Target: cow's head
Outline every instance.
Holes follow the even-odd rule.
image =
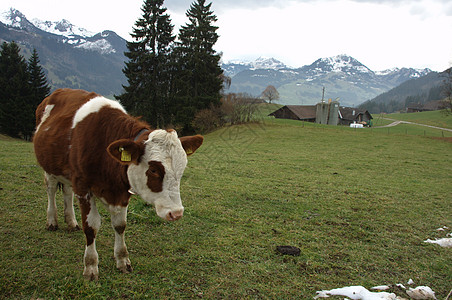
[[[180,181],[187,163],[187,156],[193,154],[201,145],[204,139],[200,135],[178,138],[176,131],[154,130],[149,134],[148,139],[141,143],[127,139],[121,139],[110,144],[107,150],[114,159],[123,164],[129,165],[127,173],[132,192],[136,193],[142,197],[145,201],[154,205],[158,216],[169,221],[173,221],[181,218],[184,210],[180,195]]]

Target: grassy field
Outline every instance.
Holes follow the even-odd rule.
[[[443,111],[425,111],[427,112],[409,113],[380,114],[373,115],[374,119],[374,126],[381,126],[390,124],[396,120],[412,122],[427,125],[439,127],[443,128],[452,129],[452,116],[445,115]],[[426,129],[426,127],[421,126],[420,129]]]
[[[452,116],[446,116],[443,111],[429,111],[414,113],[405,113],[389,114],[385,117],[399,120],[413,122],[423,124],[440,127],[452,129]]]
[[[41,168],[36,165],[31,143],[0,138],[0,237],[1,253],[0,298],[61,298],[65,299],[92,298],[157,298],[169,299],[192,298],[222,299],[312,299],[316,291],[352,285],[362,285],[368,288],[382,284],[405,283],[411,278],[418,285],[429,285],[436,293],[438,299],[444,299],[452,287],[452,249],[424,243],[426,239],[445,237],[451,231],[441,232],[435,229],[444,226],[452,227],[452,204],[450,186],[452,179],[452,143],[426,137],[326,126],[283,120],[272,120],[265,123],[228,127],[206,135],[204,145],[190,159],[180,188],[186,212],[183,219],[175,223],[162,222],[155,214],[154,210],[138,198],[132,199],[129,209],[126,238],[134,273],[123,274],[116,270],[113,256],[114,234],[108,213],[99,205],[103,223],[96,243],[100,258],[100,278],[98,282],[85,282],[82,276],[83,267],[84,237],[82,232],[67,232],[63,219],[61,198],[59,202],[60,229],[55,232],[45,231],[46,197]],[[299,257],[279,255],[275,249],[279,245],[291,245],[302,249]]]

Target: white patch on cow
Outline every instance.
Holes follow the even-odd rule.
[[[87,221],[88,226],[94,229],[95,233],[96,234],[99,229],[101,225],[101,218],[97,209],[94,198],[91,198],[90,201],[90,212],[88,213],[86,221]]]
[[[50,104],[45,107],[44,112],[41,118],[41,122],[39,124],[36,129],[36,131],[37,133],[41,126],[50,115],[50,113],[54,107],[56,105],[50,105]],[[45,129],[48,130],[48,129],[49,128]]]
[[[125,245],[124,231],[120,232],[117,231],[117,227],[121,227],[126,226],[127,212],[127,207],[110,205],[108,206],[111,216],[111,222],[112,226],[115,231],[115,236],[114,253],[117,264],[117,268],[124,272],[128,272],[128,268],[131,269],[126,244]]]
[[[131,164],[128,169],[128,177],[133,191],[138,193],[145,201],[154,205],[158,216],[165,219],[169,212],[184,212],[180,195],[180,182],[187,163],[187,156],[175,131],[169,132],[162,130],[156,130],[151,132],[145,144],[145,152],[141,160],[139,165]],[[151,191],[147,184],[147,179],[146,172],[149,168],[148,161],[156,161],[161,162],[165,169],[165,174],[163,182],[162,191],[157,193]]]
[[[47,216],[47,227],[50,228],[55,228],[58,226],[57,217],[57,213],[56,200],[55,198],[57,190],[58,181],[55,176],[52,175],[45,172],[44,174],[46,182],[48,199]]]
[[[90,245],[85,247],[84,261],[84,265],[85,265],[83,274],[86,279],[91,280],[97,280],[99,272],[98,269],[98,253],[97,253],[95,241]]]
[[[73,192],[72,188],[70,184],[63,184],[63,188],[64,208],[65,222],[68,224],[69,228],[73,229],[78,228],[78,224],[75,215],[73,200]]]
[[[74,117],[72,125],[72,129],[74,129],[79,122],[80,122],[90,114],[97,112],[102,108],[106,106],[110,106],[109,107],[118,109],[126,113],[125,109],[122,106],[119,102],[105,98],[105,97],[100,96],[92,99],[87,102],[78,109]]]

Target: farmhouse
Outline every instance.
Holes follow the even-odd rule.
[[[276,118],[285,119],[289,119],[305,121],[310,122],[315,122],[316,118],[316,106],[289,105],[286,105],[268,115]]]
[[[338,102],[334,101],[330,103],[319,103],[316,105],[286,105],[268,115],[276,118],[285,119],[302,120],[300,121],[315,122],[320,124],[339,125],[349,125],[353,123],[364,123],[368,124],[373,117],[371,115],[367,110],[340,106]]]
[[[356,122],[357,123],[361,123],[366,122],[364,123],[369,124],[371,119],[373,119],[373,118],[370,113],[366,110],[359,109],[355,108],[345,107],[340,107],[339,110],[339,123],[337,124],[344,125],[349,125]]]
[[[443,100],[433,100],[435,101],[430,101],[424,104],[420,104],[420,103],[411,105],[406,108],[406,112],[409,113],[417,112],[430,111],[440,110],[446,108],[447,106],[447,102]]]

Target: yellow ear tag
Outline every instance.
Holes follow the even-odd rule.
[[[187,156],[188,156],[194,153],[194,151],[190,148],[186,150],[186,152]]]
[[[121,161],[126,162],[130,162],[131,160],[131,154],[126,150],[122,147],[121,148],[120,146],[119,151],[121,154]]]

